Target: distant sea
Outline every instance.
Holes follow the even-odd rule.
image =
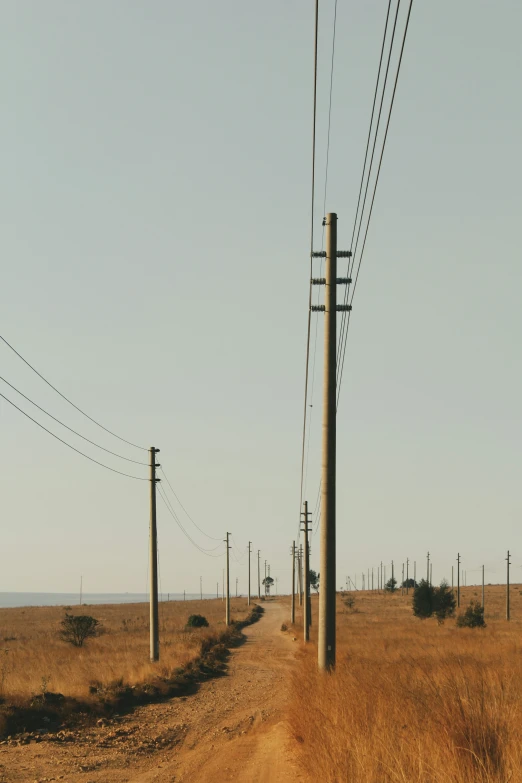
[[[18,592],[0,592],[0,608],[39,606],[77,606],[81,603],[79,593],[40,593]],[[82,605],[117,604],[148,602],[150,597],[145,594],[123,593],[84,593],[82,597]],[[172,593],[162,593],[159,601],[184,601],[184,595]],[[200,600],[200,594],[186,593],[186,600]],[[215,599],[215,595],[203,594],[203,599]]]

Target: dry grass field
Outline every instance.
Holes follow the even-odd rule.
[[[61,693],[65,696],[88,700],[91,686],[103,689],[125,685],[135,685],[157,677],[170,677],[176,668],[182,667],[199,655],[203,640],[224,630],[224,603],[219,599],[199,601],[182,601],[162,602],[159,607],[160,629],[160,662],[152,665],[149,660],[149,625],[148,604],[106,605],[74,607],[67,610],[73,614],[89,614],[102,622],[103,632],[99,637],[87,640],[82,648],[77,648],[61,640],[58,633],[65,612],[63,607],[37,607],[0,609],[0,700],[15,703],[46,691]],[[231,602],[231,615],[233,620],[244,620],[248,613],[246,599],[234,598]],[[190,614],[203,614],[209,622],[209,628],[185,630],[186,621]]]
[[[346,607],[343,595],[338,595],[337,618],[338,626],[337,667],[333,674],[319,675],[316,666],[317,598],[313,599],[312,643],[302,650],[294,676],[290,717],[293,734],[301,744],[301,759],[311,778],[336,783],[516,783],[522,782],[522,590],[519,584],[511,587],[511,623],[505,620],[505,586],[486,587],[486,629],[457,628],[453,619],[439,626],[436,620],[418,620],[411,613],[411,596],[356,592],[354,608]],[[468,587],[461,590],[461,611],[473,600],[480,600],[481,588]],[[301,632],[298,616],[294,634]]]

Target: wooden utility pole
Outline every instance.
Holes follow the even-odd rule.
[[[430,555],[428,551],[427,556],[427,580],[428,586],[430,583],[430,565],[429,560],[430,562]]]
[[[308,502],[304,501],[304,512],[301,514],[304,518],[302,522],[304,529],[304,602],[303,619],[304,639],[305,643],[309,641],[310,614],[311,610],[309,583],[309,521]]]
[[[485,603],[485,588],[484,569],[484,564],[482,567],[482,607],[484,611]]]
[[[264,565],[264,590],[265,598],[267,595],[267,579],[266,581],[267,575],[267,561],[265,558]]]
[[[460,553],[458,553],[457,558],[457,606],[459,609],[460,605]]]
[[[296,559],[295,544],[295,539],[292,543],[292,583],[291,606],[291,623],[294,624],[295,622],[295,565]]]
[[[404,562],[402,565],[402,576],[401,591],[401,595],[405,594],[404,593]]]
[[[299,545],[298,554],[298,576],[299,598],[299,605],[302,606],[303,604],[303,550],[302,545]]]
[[[155,462],[155,456],[160,450],[152,447],[149,449],[150,479],[150,545],[149,554],[150,560],[149,564],[150,582],[150,659],[153,663],[159,660],[159,625],[158,602],[158,572],[157,539],[156,498],[156,485],[159,480],[156,476],[156,468],[160,466]]]
[[[371,579],[371,586],[372,592],[374,589],[374,569],[372,566]]]
[[[510,621],[510,553],[508,549],[506,561],[507,563],[507,580],[506,601],[506,620]]]
[[[380,569],[380,578],[381,590],[382,592],[384,588],[383,579],[383,563],[381,560]]]
[[[229,551],[231,547],[229,545],[229,539],[230,533],[227,532],[225,541],[226,545],[226,626],[230,626],[230,595],[229,572]]]
[[[250,606],[251,600],[251,543],[253,543],[249,541],[248,544],[248,606]]]
[[[325,315],[324,328],[323,414],[322,425],[322,468],[321,501],[320,562],[321,585],[319,603],[318,665],[320,670],[327,670],[335,667],[336,653],[336,403],[337,345],[337,311],[351,309],[350,305],[337,306],[337,284],[348,284],[348,278],[337,278],[337,257],[350,257],[350,252],[337,252],[337,215],[329,212],[324,218],[326,250],[318,253],[312,252],[312,257],[325,257],[325,278],[312,279],[312,284],[325,285],[325,305],[311,308],[323,311]]]
[[[258,598],[260,601],[261,597],[261,590],[260,569],[260,550],[257,551],[258,571]]]
[[[392,582],[393,584],[394,578],[394,562],[392,559],[391,564],[391,571],[392,577],[391,575]]]
[[[409,592],[409,558],[407,558],[406,563],[406,593],[408,596]]]

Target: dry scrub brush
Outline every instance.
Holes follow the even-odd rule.
[[[457,629],[453,620],[440,627],[435,620],[414,620],[408,600],[399,596],[358,596],[359,614],[345,613],[338,603],[338,664],[334,673],[326,675],[317,673],[315,644],[303,650],[294,674],[290,718],[293,732],[300,745],[302,762],[313,778],[335,783],[502,783],[522,781],[522,654],[519,623],[494,622],[485,629]]]
[[[0,610],[0,699],[15,703],[47,690],[82,699],[88,698],[90,692],[123,685],[136,685],[157,677],[169,677],[178,669],[198,657],[203,642],[225,628],[223,602],[215,600],[164,602],[160,603],[160,663],[152,664],[149,660],[149,610],[147,604],[112,605],[66,608],[73,614],[88,614],[97,618],[103,626],[103,633],[97,638],[88,640],[84,647],[76,648],[62,641],[59,636],[60,622],[64,616],[64,607],[36,607]],[[246,599],[231,599],[232,619],[244,620],[248,613]],[[187,630],[185,626],[190,614],[202,613],[210,623],[208,628]]]

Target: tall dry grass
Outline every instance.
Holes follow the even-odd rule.
[[[346,609],[339,595],[337,612],[338,628],[337,667],[331,675],[318,674],[315,643],[304,649],[293,679],[290,719],[294,735],[301,744],[301,761],[313,778],[334,783],[499,783],[522,781],[522,622],[522,601],[518,585],[512,589],[513,622],[501,620],[505,589],[490,587],[486,595],[486,629],[457,629],[453,620],[439,626],[435,620],[418,621],[411,613],[411,598],[357,592],[354,610]],[[466,607],[477,588],[465,588],[461,606]],[[317,603],[314,599],[313,642],[317,628]]]
[[[147,604],[108,605],[74,607],[69,613],[92,615],[102,623],[103,631],[99,637],[87,640],[83,647],[77,649],[59,638],[60,621],[64,616],[64,607],[39,607],[0,609],[0,697],[8,702],[17,702],[47,690],[82,699],[88,698],[91,687],[108,688],[119,685],[135,685],[157,677],[170,677],[174,671],[198,657],[203,639],[224,630],[224,603],[214,600],[164,602],[160,603],[160,662],[154,664],[149,661],[149,617]],[[185,630],[185,625],[189,614],[203,614],[209,622],[209,628]],[[248,614],[246,599],[231,599],[232,619],[243,620]]]

